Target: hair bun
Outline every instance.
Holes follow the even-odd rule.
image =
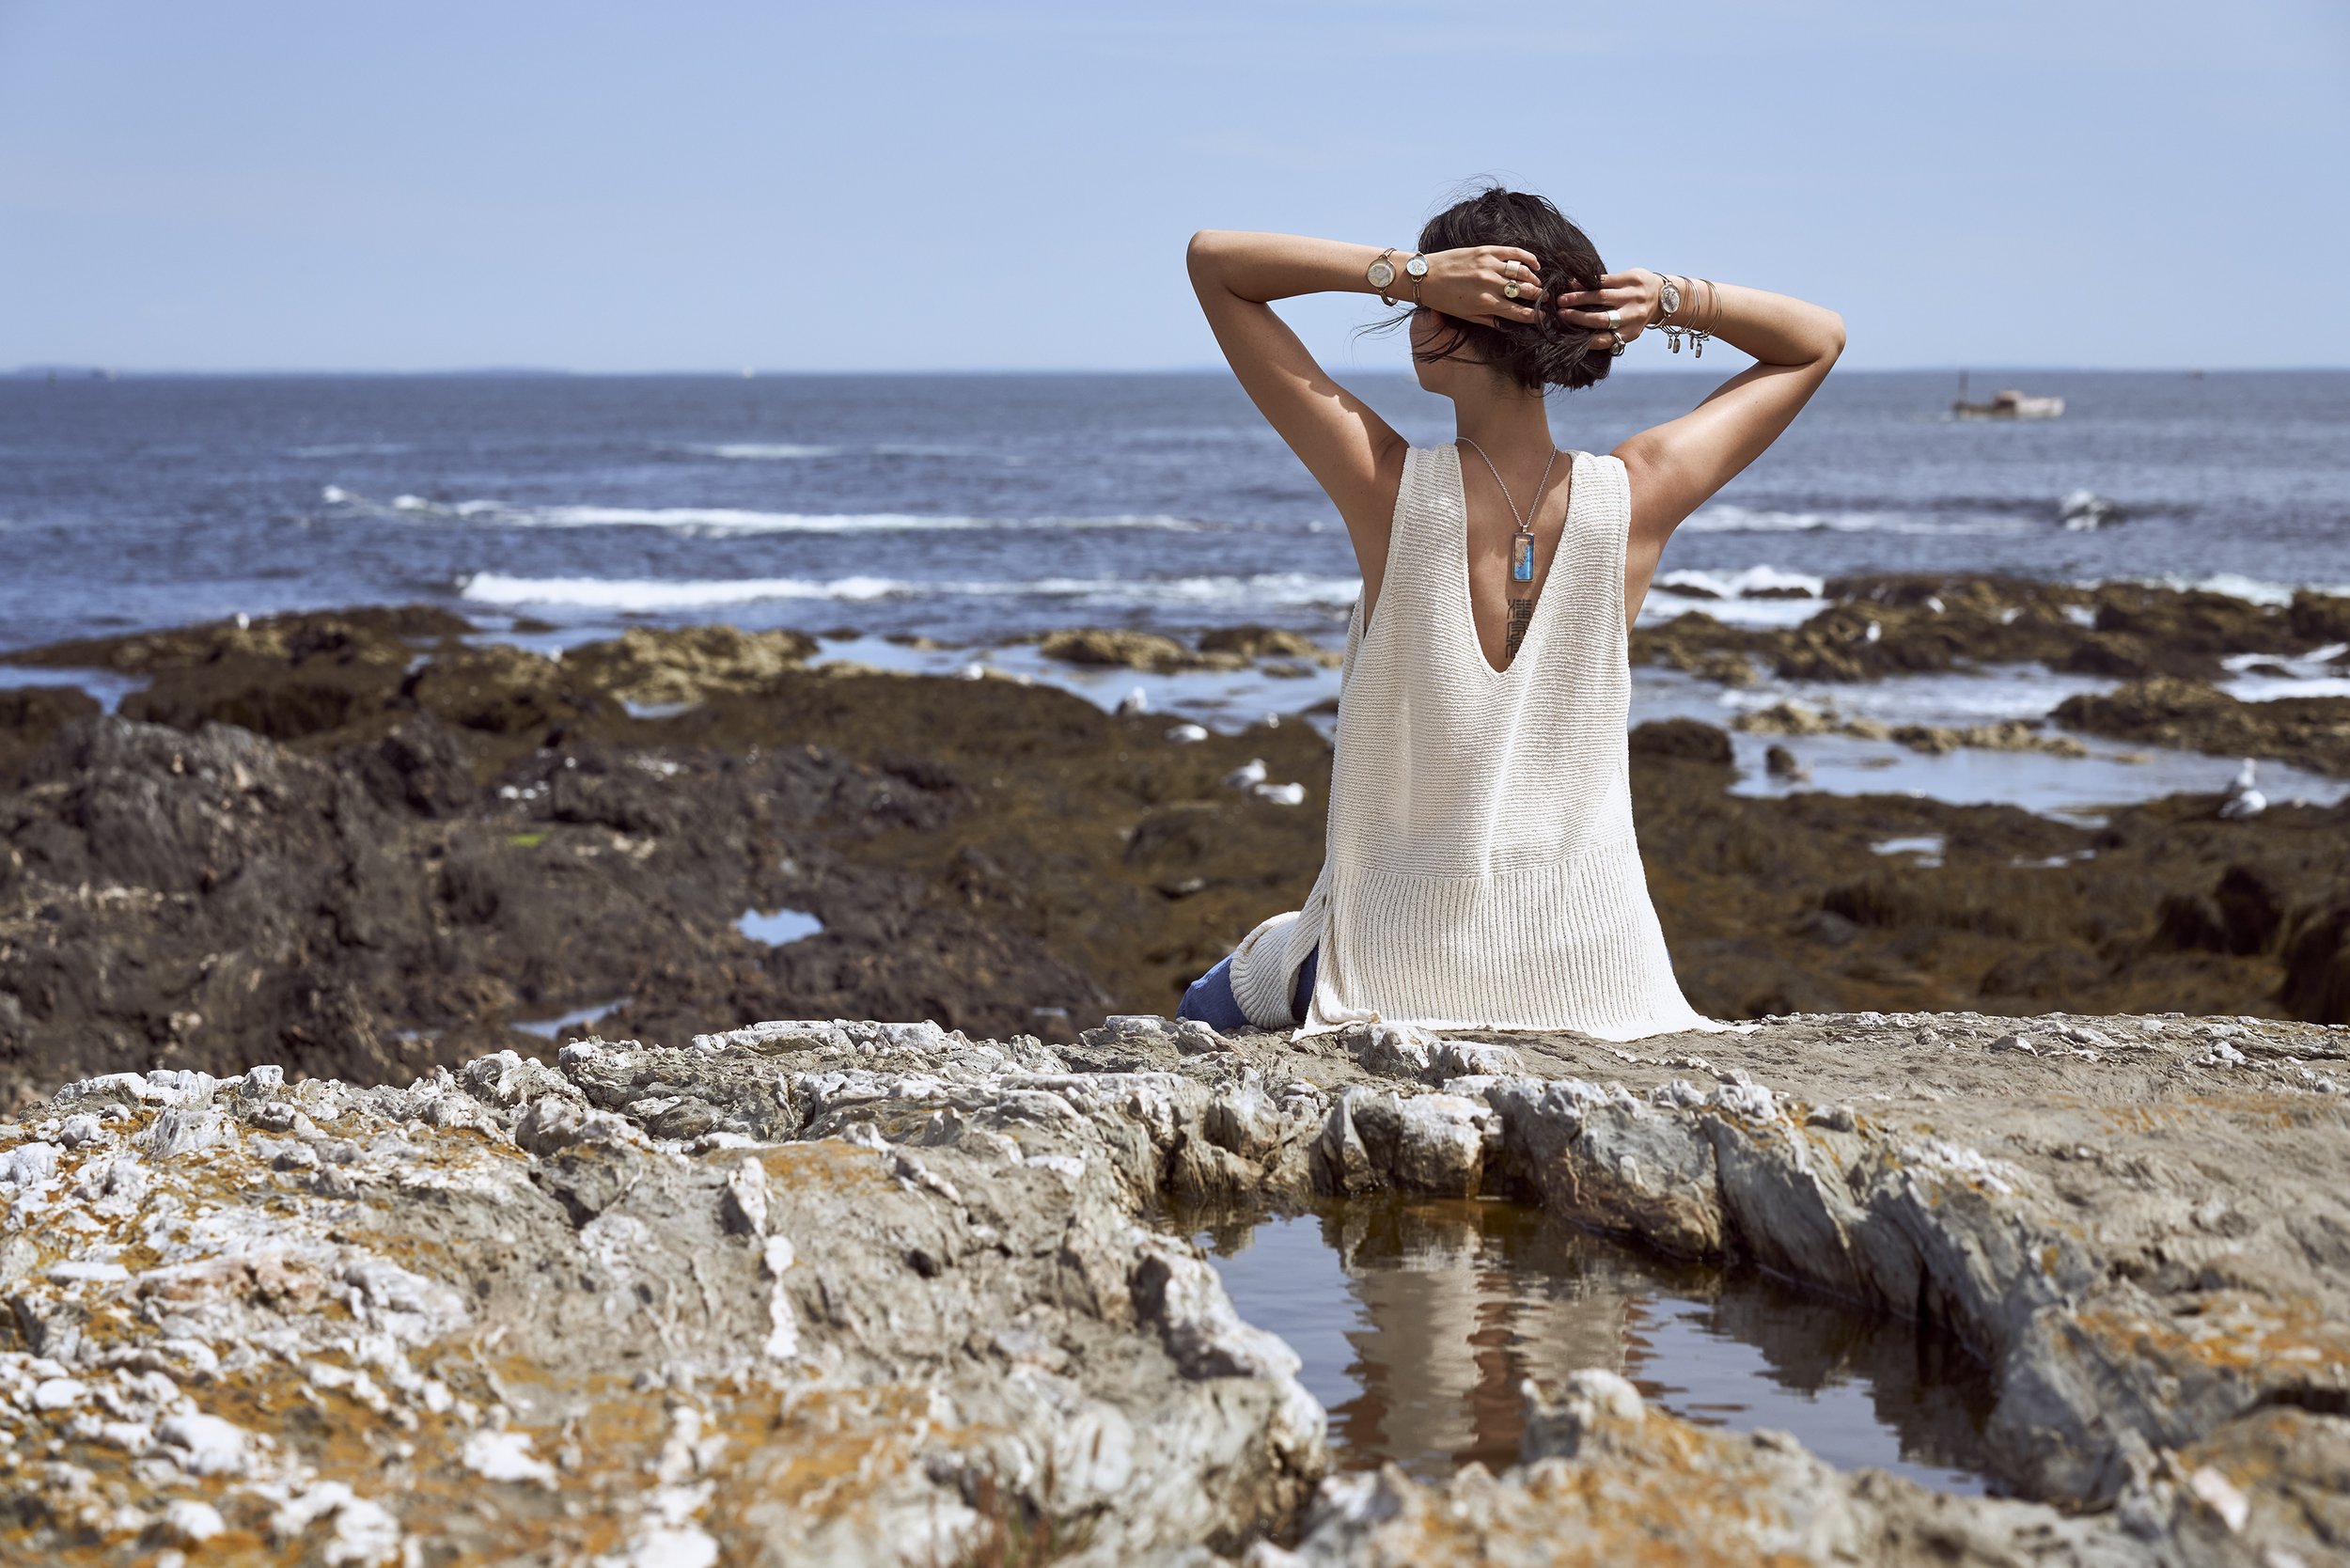
[[[1491,185],[1444,210],[1423,227],[1417,248],[1424,254],[1489,244],[1530,251],[1538,259],[1543,281],[1537,291],[1535,321],[1495,326],[1446,315],[1448,334],[1432,351],[1417,356],[1424,360],[1459,359],[1484,363],[1526,389],[1539,391],[1553,384],[1577,390],[1606,377],[1615,358],[1590,328],[1560,321],[1556,302],[1559,292],[1591,287],[1607,271],[1587,235],[1543,196]]]

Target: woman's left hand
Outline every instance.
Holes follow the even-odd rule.
[[[1428,254],[1429,272],[1418,295],[1419,304],[1455,318],[1495,327],[1531,322],[1540,317],[1534,304],[1540,290],[1540,262],[1533,253],[1518,247],[1491,245],[1459,248]]]
[[[1663,276],[1641,268],[1603,274],[1595,288],[1562,291],[1556,297],[1560,321],[1592,329],[1594,348],[1614,352],[1617,333],[1627,345],[1642,332],[1658,307]],[[1606,312],[1611,309],[1617,311],[1617,323],[1611,330]]]

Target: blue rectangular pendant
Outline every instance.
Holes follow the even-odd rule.
[[[1532,581],[1535,559],[1535,541],[1531,534],[1520,534],[1514,537],[1512,566],[1512,576],[1514,581],[1528,582]]]

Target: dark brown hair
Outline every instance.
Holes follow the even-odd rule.
[[[1496,327],[1418,306],[1438,317],[1444,330],[1428,351],[1414,350],[1418,362],[1455,359],[1484,364],[1527,390],[1539,392],[1552,384],[1578,390],[1606,378],[1614,360],[1604,336],[1595,340],[1590,328],[1559,321],[1555,306],[1558,293],[1594,287],[1606,270],[1588,236],[1543,196],[1494,185],[1452,204],[1428,221],[1418,236],[1418,249],[1426,256],[1450,249],[1488,245],[1509,246],[1530,251],[1539,261],[1538,320]],[[1377,323],[1370,330],[1386,329],[1411,319],[1407,314]]]

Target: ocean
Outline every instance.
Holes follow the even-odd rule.
[[[710,621],[984,643],[1073,624],[1171,631],[1259,621],[1338,637],[1359,582],[1337,515],[1225,372],[1123,375],[130,377],[0,380],[0,650],[232,615],[375,603],[440,603],[496,628],[526,615],[574,639],[631,624]],[[1679,530],[1645,614],[1677,611],[1672,585],[1806,584],[1847,572],[1928,571],[2192,582],[2272,600],[2303,584],[2350,591],[2350,372],[1999,372],[1973,371],[1973,397],[2007,384],[2066,398],[2063,416],[2044,422],[1955,421],[1951,373],[1837,372],[1781,440]],[[1560,444],[1596,452],[1695,405],[1718,377],[1650,372],[1552,401]],[[1358,375],[1347,382],[1419,445],[1449,438],[1449,407],[1400,375]],[[2061,499],[2082,489],[2118,505],[2122,520],[2087,532],[2060,525]],[[1716,613],[1801,616],[1805,600],[1731,600]]]

